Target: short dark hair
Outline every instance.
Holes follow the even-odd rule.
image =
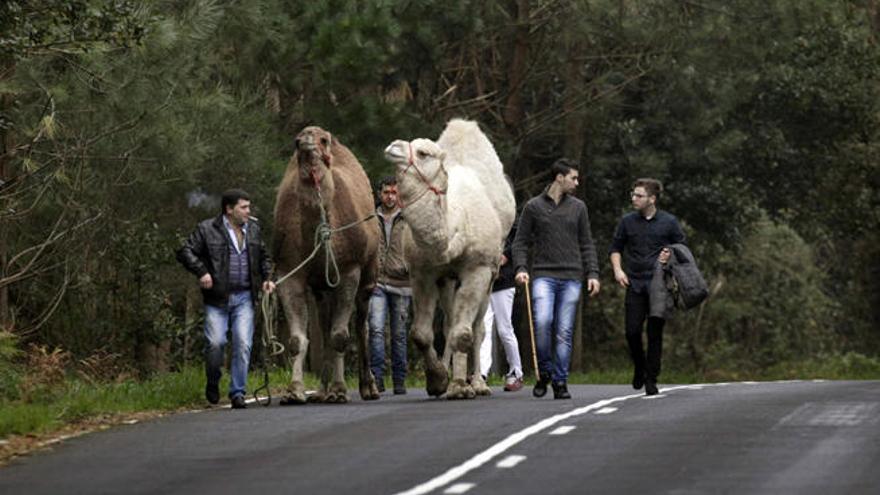
[[[397,185],[397,180],[395,176],[385,176],[379,181],[378,187],[379,193],[386,186],[392,186]]]
[[[660,201],[659,200],[663,191],[663,185],[659,180],[651,178],[638,178],[633,184],[632,189],[635,189],[637,187],[643,187],[649,196],[655,196],[656,200]]]
[[[247,192],[241,189],[230,189],[222,192],[221,207],[221,214],[225,214],[227,206],[235,207],[240,200],[250,201],[250,197]]]
[[[555,180],[556,176],[562,174],[560,175],[566,176],[573,170],[577,171],[579,168],[579,164],[573,160],[564,157],[556,160],[551,166],[551,170],[553,174],[553,180]]]

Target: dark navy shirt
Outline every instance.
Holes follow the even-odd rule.
[[[624,260],[623,269],[630,281],[630,288],[637,293],[646,293],[653,275],[654,265],[663,247],[678,243],[685,243],[685,236],[676,217],[662,210],[657,210],[655,214],[649,221],[638,212],[633,212],[624,216],[619,223],[613,238],[610,253],[622,253]]]

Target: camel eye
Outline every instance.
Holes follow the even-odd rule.
[[[321,142],[325,147],[328,143],[328,141],[326,137],[322,137],[321,140]]]
[[[428,155],[429,154],[424,151],[419,150],[417,153],[418,158],[423,159],[427,157]]]

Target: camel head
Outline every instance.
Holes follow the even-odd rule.
[[[385,150],[385,157],[396,166],[396,175],[402,196],[412,196],[427,190],[432,190],[438,195],[445,192],[448,177],[444,166],[445,152],[432,140],[420,138],[410,142],[399,140],[392,142]]]
[[[299,165],[300,178],[304,181],[320,183],[331,166],[333,158],[332,149],[334,142],[330,133],[317,126],[307,126],[295,138],[294,162]]]

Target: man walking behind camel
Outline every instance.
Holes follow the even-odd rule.
[[[591,297],[597,295],[600,289],[597,256],[590,228],[588,211],[585,203],[573,195],[579,181],[579,173],[574,162],[561,158],[552,165],[553,181],[541,194],[531,199],[524,207],[513,247],[513,256],[517,284],[527,284],[531,281],[537,357],[540,377],[533,390],[534,397],[543,397],[551,380],[555,399],[571,399],[567,387],[574,323],[583,280],[587,281],[588,292]],[[529,260],[530,248],[533,256]]]

